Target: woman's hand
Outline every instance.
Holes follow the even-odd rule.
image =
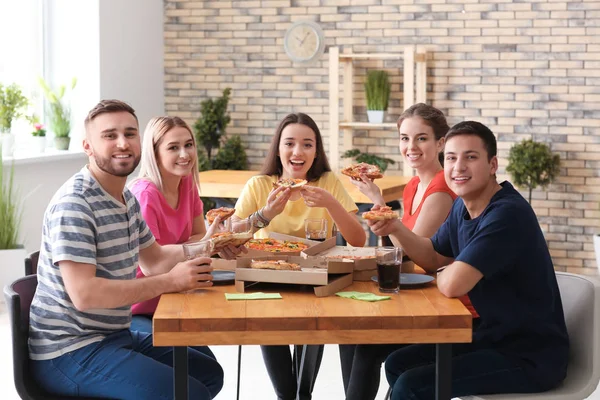
[[[287,187],[281,186],[271,191],[267,199],[267,203],[262,212],[265,218],[272,220],[276,216],[280,214],[284,209],[291,195],[291,189]]]
[[[385,205],[381,192],[380,188],[374,183],[372,179],[368,178],[365,174],[360,174],[360,180],[350,178],[352,184],[358,188],[360,192],[367,196],[374,204],[381,205]]]
[[[304,186],[301,191],[301,195],[305,202],[308,207],[319,207],[328,208],[337,201],[329,192],[321,188],[313,186]]]
[[[211,238],[215,233],[223,232],[227,230],[227,229],[224,224],[221,223],[222,221],[220,216],[217,216],[214,220],[212,224],[208,226],[207,232],[201,240],[207,240]]]

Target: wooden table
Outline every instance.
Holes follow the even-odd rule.
[[[451,360],[451,343],[471,342],[472,317],[468,310],[456,299],[449,299],[442,295],[434,284],[421,289],[402,289],[398,295],[392,295],[392,300],[377,302],[363,302],[333,296],[318,298],[308,291],[302,291],[293,286],[275,288],[284,298],[279,300],[225,301],[224,292],[235,293],[234,286],[219,286],[184,294],[163,294],[153,318],[153,340],[155,346],[175,346],[174,357],[175,391],[177,400],[187,399],[187,346],[252,344],[271,345],[295,344],[420,343],[437,343],[437,375],[436,379],[437,399],[450,400]],[[377,285],[372,282],[355,282],[348,290],[377,293]]]
[[[246,182],[252,177],[259,174],[259,171],[216,170],[199,172],[200,182],[200,194],[205,197],[228,198],[238,198]],[[385,176],[374,181],[382,190],[383,197],[385,202],[401,199],[403,190],[405,186],[412,177],[403,176]],[[353,185],[348,177],[343,175],[338,175],[345,188],[353,199],[355,203],[373,203]]]

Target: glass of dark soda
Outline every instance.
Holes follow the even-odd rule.
[[[399,293],[400,273],[400,269],[402,261],[402,249],[398,247],[385,246],[383,247],[376,247],[377,277],[378,277],[379,291],[383,293]]]

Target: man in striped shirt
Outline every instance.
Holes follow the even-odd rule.
[[[181,245],[159,246],[143,219],[137,200],[125,186],[127,177],[140,162],[141,148],[137,117],[130,106],[117,100],[104,100],[94,107],[85,119],[86,134],[83,145],[90,162],[62,186],[52,199],[44,215],[42,245],[38,270],[38,285],[31,307],[29,348],[33,375],[45,391],[61,396],[82,396],[127,399],[172,399],[173,393],[172,348],[153,348],[151,335],[129,330],[131,318],[130,306],[168,292],[176,292],[211,286],[211,258],[201,258],[185,261]],[[213,399],[223,385],[223,372],[217,360],[189,348],[190,399]],[[139,261],[147,278],[135,280],[135,271]]]

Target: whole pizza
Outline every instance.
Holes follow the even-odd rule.
[[[225,221],[227,219],[232,216],[235,212],[234,208],[221,207],[219,208],[209,210],[206,214],[206,218],[209,224],[209,225],[213,223],[217,216],[221,216],[221,222]]]
[[[372,220],[388,220],[398,218],[399,216],[397,212],[392,210],[390,206],[385,206],[375,210],[371,210],[363,213],[362,215],[363,219]]]
[[[363,174],[372,179],[382,178],[383,176],[379,167],[378,166],[366,163],[357,163],[344,168],[341,171],[342,174],[349,176],[354,179],[361,180],[360,175]]]
[[[294,241],[286,241],[275,239],[251,239],[245,244],[248,249],[271,252],[275,253],[284,252],[299,252],[309,247],[305,243]]]

